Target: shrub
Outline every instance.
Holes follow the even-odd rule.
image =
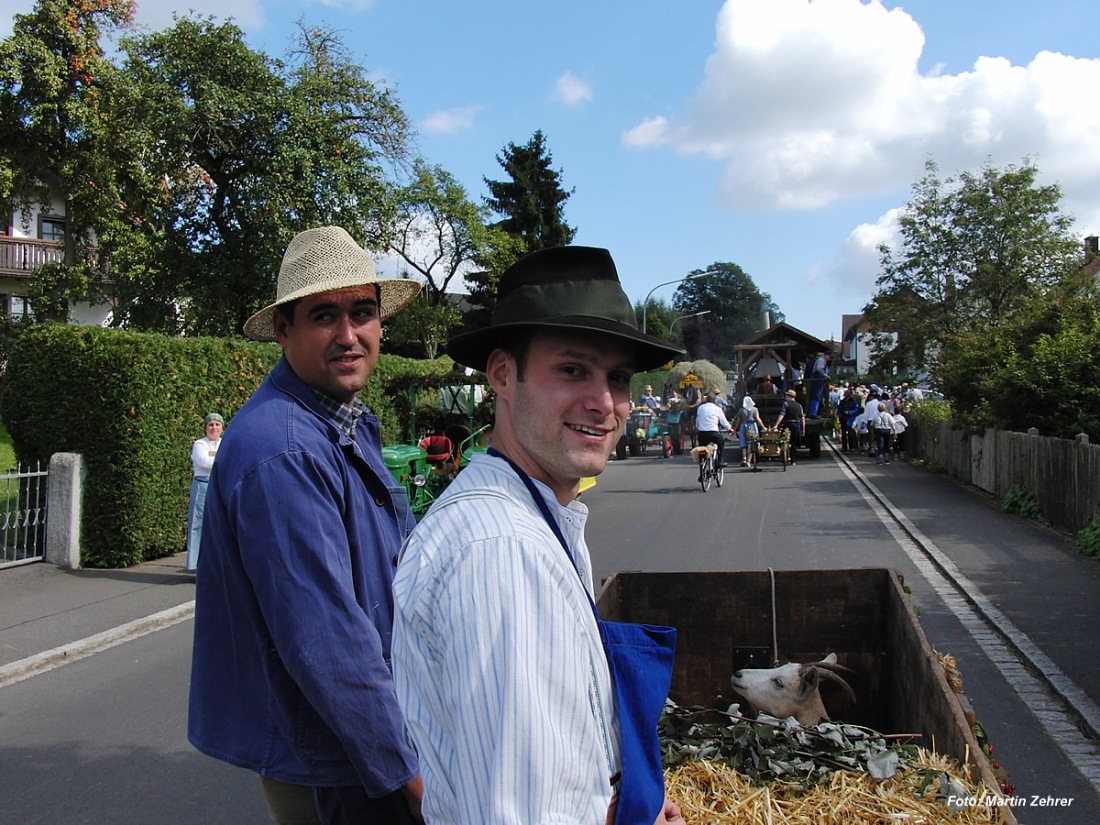
[[[12,436],[17,456],[22,462],[47,461],[57,451],[83,454],[86,471],[82,517],[82,563],[92,567],[123,567],[182,551],[185,543],[186,512],[191,470],[189,458],[191,443],[203,433],[203,416],[212,410],[222,413],[231,429],[233,415],[252,394],[281,355],[279,345],[238,339],[184,338],[93,327],[44,324],[31,326],[13,343],[0,399],[0,413]],[[380,419],[384,441],[408,440],[408,397],[402,395],[409,382],[447,374],[451,361],[423,362],[383,355],[361,397]]]
[[[1078,547],[1084,554],[1094,557],[1100,557],[1100,513],[1093,515],[1083,528],[1077,534],[1075,540]]]
[[[906,415],[910,423],[929,425],[951,420],[951,407],[949,402],[931,399],[926,399],[906,404]]]
[[[1048,522],[1043,515],[1035,495],[1021,486],[1014,486],[1006,492],[1002,499],[1001,508],[1004,512],[1016,514],[1043,524]]]

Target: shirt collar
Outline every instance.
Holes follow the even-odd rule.
[[[366,407],[356,396],[350,405],[339,401],[315,389],[313,393],[318,402],[322,407],[332,418],[340,430],[351,440],[355,440],[356,426],[360,417],[366,412]]]

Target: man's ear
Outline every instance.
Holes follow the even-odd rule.
[[[272,319],[272,327],[276,341],[281,345],[285,345],[286,337],[286,332],[288,321],[281,311],[274,311]]]
[[[504,350],[499,348],[492,351],[488,356],[485,373],[490,385],[498,396],[506,395],[515,380],[515,359]]]

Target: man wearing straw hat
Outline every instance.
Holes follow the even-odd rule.
[[[276,301],[247,320],[244,333],[255,340],[279,342],[284,355],[234,418],[211,477],[203,534],[203,568],[196,578],[196,611],[188,731],[189,740],[204,753],[258,773],[271,817],[277,823],[420,823],[421,785],[417,760],[405,737],[389,665],[392,624],[392,579],[399,547],[414,525],[406,495],[382,462],[378,419],[356,398],[377,362],[383,320],[405,306],[420,290],[413,280],[378,280],[371,257],[340,227],[324,227],[302,231],[289,244],[279,270]]]
[[[399,696],[424,775],[424,813],[428,822],[447,825],[560,823],[682,823],[677,806],[665,801],[656,724],[669,690],[674,630],[600,621],[595,611],[591,564],[583,533],[588,508],[577,500],[581,478],[602,472],[631,409],[630,379],[637,370],[661,366],[682,351],[638,331],[633,309],[606,249],[562,247],[531,253],[502,274],[491,326],[452,337],[447,352],[459,363],[485,373],[497,397],[491,450],[475,457],[437,501],[406,544],[395,580],[394,674]]]

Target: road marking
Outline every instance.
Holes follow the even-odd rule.
[[[1032,713],[1040,725],[1091,786],[1100,794],[1100,757],[1095,740],[1087,738],[1078,727],[1079,719],[1094,737],[1100,735],[1100,707],[994,605],[968,577],[860,471],[831,446],[834,458],[854,486],[948,609],[952,612]],[[1050,698],[1051,690],[1061,701]]]
[[[178,606],[127,623],[100,633],[11,663],[0,668],[0,688],[10,685],[131,640],[174,625],[194,616],[195,602],[192,600]]]

